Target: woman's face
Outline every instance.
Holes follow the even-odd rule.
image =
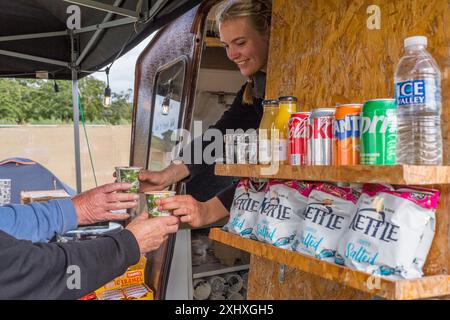
[[[236,63],[242,75],[249,77],[258,71],[266,68],[268,56],[269,35],[263,35],[252,27],[247,18],[238,18],[220,23],[220,39],[226,50],[228,58],[235,63]]]

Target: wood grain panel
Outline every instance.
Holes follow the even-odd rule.
[[[313,298],[328,299],[340,299],[336,295],[324,294],[321,288],[325,287],[327,291],[340,293],[339,287],[347,288],[343,294],[359,299],[368,295],[382,297],[388,299],[396,299],[400,300],[426,298],[450,294],[450,276],[438,274],[415,279],[393,281],[383,278],[375,278],[367,273],[334,264],[292,251],[281,249],[265,243],[248,239],[217,229],[212,229],[209,235],[211,239],[251,253],[253,257],[260,257],[274,262],[278,265],[271,271],[270,284],[266,284],[267,270],[262,266],[267,265],[274,267],[271,263],[261,264],[257,263],[250,266],[250,270],[255,274],[252,278],[255,282],[250,281],[249,288],[255,287],[255,294],[269,293],[268,288],[274,288],[270,292],[278,296],[270,298],[281,298],[280,294],[286,294],[285,298],[289,298],[297,292],[296,287],[303,287],[301,291]],[[291,273],[295,273],[296,277],[279,281],[280,265],[286,265],[285,278]],[[323,282],[318,286],[308,286],[309,279]],[[303,289],[305,285],[310,289],[309,293]],[[264,287],[257,285],[263,281]],[[320,295],[314,296],[314,292]]]
[[[255,165],[243,165],[239,164],[227,165],[216,164],[215,169],[215,173],[220,176],[270,178],[297,180],[324,181],[344,182],[367,183],[385,183],[405,185],[420,185],[443,184],[450,184],[450,166],[413,166],[405,165],[383,166],[366,166],[362,165],[352,166],[296,166],[282,165],[271,170],[269,166]],[[265,173],[270,172],[270,174]]]
[[[331,300],[367,300],[377,298],[368,293],[344,286],[332,281],[300,271],[291,267],[286,267],[285,272],[285,278],[284,282],[279,282],[279,272],[280,264],[252,254],[251,259],[249,277],[249,283],[247,295],[247,300],[292,300],[307,299],[312,300],[316,299]],[[399,296],[406,297],[405,291],[409,291],[413,297],[418,297],[423,288],[415,283],[411,283],[411,287],[405,285],[398,292]],[[442,287],[442,278],[436,278],[435,288],[437,289],[436,296]],[[435,300],[450,300],[450,295],[428,299]],[[431,290],[429,285],[427,290]]]
[[[362,291],[345,287],[348,290],[342,291],[343,286],[329,280],[325,280],[290,267],[286,267],[285,272],[285,278],[284,282],[280,283],[278,278],[280,264],[252,254],[251,259],[249,277],[249,282],[247,294],[247,299],[252,300],[267,300],[274,299],[278,300],[311,299],[337,300],[354,299],[362,300],[371,299],[371,295]]]
[[[309,110],[316,107],[334,106],[339,103],[363,102],[369,99],[378,98],[393,97],[394,93],[393,77],[396,65],[403,52],[403,41],[405,37],[415,35],[427,35],[429,42],[429,50],[439,64],[442,75],[443,115],[444,153],[445,164],[449,163],[449,146],[450,92],[449,88],[450,62],[450,29],[445,27],[450,25],[450,7],[447,0],[380,0],[376,1],[356,0],[303,0],[274,0],[273,9],[273,23],[270,47],[266,98],[275,98],[282,95],[294,95],[298,97],[300,110]],[[367,26],[368,17],[367,8],[374,3],[381,8],[381,30],[369,30]]]
[[[408,36],[417,35],[426,35],[429,40],[429,50],[439,64],[442,75],[442,90],[443,106],[442,123],[444,143],[444,164],[449,164],[450,132],[449,124],[450,114],[450,29],[445,26],[450,25],[450,7],[447,0],[380,0],[376,1],[356,0],[303,0],[273,0],[273,23],[270,47],[266,98],[275,98],[282,95],[294,95],[298,97],[300,110],[309,110],[316,107],[334,106],[339,103],[364,102],[368,99],[390,97],[394,94],[393,78],[396,65],[403,52],[403,39]],[[435,273],[439,270],[449,272],[449,221],[448,196],[449,188],[440,189],[447,194],[442,197],[437,214],[438,223],[436,237],[425,269],[426,273]],[[327,299],[336,288],[335,284],[296,271],[296,277],[303,281],[296,281],[295,298]],[[371,30],[367,29],[367,8],[374,3],[381,8],[381,30]],[[264,275],[270,268],[268,261],[260,261],[254,268],[253,275],[257,274]],[[266,287],[254,277],[256,287],[249,292],[249,296],[258,296],[258,292],[264,292]],[[343,287],[336,296],[344,298],[358,298],[358,295]],[[282,295],[271,291],[265,297],[282,297]],[[305,291],[301,288],[316,288]]]
[[[436,212],[436,225],[435,234],[432,245],[425,264],[423,270],[426,275],[437,274],[449,274],[450,266],[450,215],[449,211],[450,201],[450,186],[434,185],[429,187],[440,190],[440,195],[438,205]]]

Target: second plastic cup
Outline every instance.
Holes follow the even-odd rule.
[[[169,197],[177,195],[175,191],[158,191],[154,192],[145,192],[146,198],[149,217],[154,217],[169,216],[173,214],[169,211],[164,210],[160,210],[159,211],[158,206],[155,202],[159,199]]]

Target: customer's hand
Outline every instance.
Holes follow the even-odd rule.
[[[125,213],[121,214],[111,212],[111,210],[120,210],[133,208],[137,205],[137,201],[139,198],[137,194],[119,192],[127,190],[132,186],[128,183],[111,183],[87,191],[75,196],[72,200],[76,210],[77,216],[77,220],[79,225],[91,224],[102,221],[119,220],[124,220],[129,218],[129,215]]]
[[[175,216],[148,218],[148,212],[143,212],[130,223],[126,228],[133,233],[138,243],[141,253],[146,253],[158,249],[163,242],[168,238],[169,234],[177,232],[179,223],[179,219]]]
[[[140,186],[140,192],[159,191],[163,190],[172,183],[169,170],[155,171],[141,170],[139,174]]]
[[[198,201],[189,195],[180,195],[171,197],[163,198],[156,200],[156,204],[160,207],[161,210],[166,210],[173,211],[173,215],[180,217],[180,221],[188,224],[193,227],[200,227],[207,224],[208,218],[208,212],[207,203]]]

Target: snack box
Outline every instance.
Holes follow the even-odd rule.
[[[96,292],[98,300],[153,300],[154,298],[152,290],[148,288],[145,284],[140,284],[138,285],[130,286],[120,289],[104,290],[98,293]]]
[[[124,274],[116,278],[98,289],[94,292],[80,299],[81,300],[92,300],[96,299],[101,300],[153,300],[154,298],[153,291],[145,285],[145,276],[144,278],[146,264],[146,260],[145,256],[141,256],[140,260],[136,265],[130,266]]]

